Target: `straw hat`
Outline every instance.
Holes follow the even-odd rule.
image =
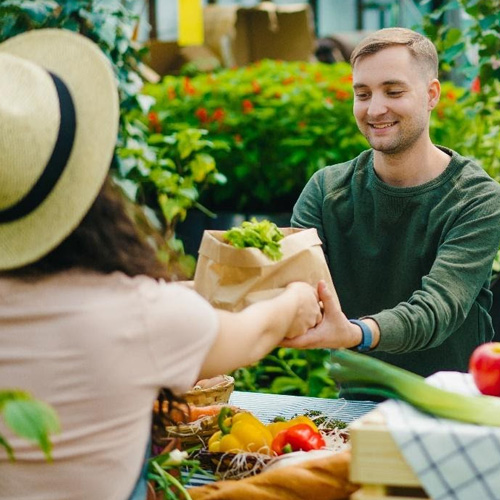
[[[117,87],[111,65],[97,45],[81,35],[61,29],[40,29],[21,34],[0,44],[0,270],[17,268],[38,260],[57,246],[77,227],[94,201],[104,181],[112,159],[117,136],[119,109]]]

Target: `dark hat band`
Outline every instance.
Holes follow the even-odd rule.
[[[60,122],[57,139],[51,156],[43,172],[28,193],[15,204],[3,210],[0,210],[0,223],[5,223],[17,220],[33,212],[48,196],[61,176],[67,164],[73,146],[76,126],[76,115],[73,100],[67,87],[63,81],[54,74],[49,72],[54,82],[58,96],[60,109]]]

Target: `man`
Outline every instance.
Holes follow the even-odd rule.
[[[351,161],[322,169],[310,179],[294,208],[292,225],[298,227],[316,227],[323,243],[338,298],[321,285],[319,291],[325,307],[325,315],[321,324],[304,336],[284,343],[285,346],[300,348],[354,348],[424,376],[440,370],[467,370],[469,357],[476,346],[492,338],[493,330],[490,316],[491,294],[488,288],[492,262],[500,242],[500,187],[478,165],[449,149],[432,144],[429,134],[430,114],[440,98],[440,84],[437,78],[438,64],[436,49],[428,39],[413,31],[401,28],[391,28],[378,31],[361,41],[352,54],[354,101],[354,114],[359,128],[372,147]]]

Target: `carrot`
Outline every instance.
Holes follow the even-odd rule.
[[[237,408],[229,405],[223,405],[217,404],[219,405],[198,406],[198,407],[190,405],[190,416],[189,421],[193,422],[201,418],[212,416],[217,416],[222,408],[225,406],[229,406],[234,412]]]

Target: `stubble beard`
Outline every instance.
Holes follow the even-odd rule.
[[[366,125],[364,131],[358,126],[361,132],[367,140],[373,150],[389,155],[394,155],[399,154],[411,148],[422,136],[425,132],[426,126],[423,121],[420,121],[411,128],[403,126],[397,136],[388,141],[383,138],[380,141],[379,138],[371,138],[369,125]],[[401,126],[401,122],[398,122],[397,126]]]

